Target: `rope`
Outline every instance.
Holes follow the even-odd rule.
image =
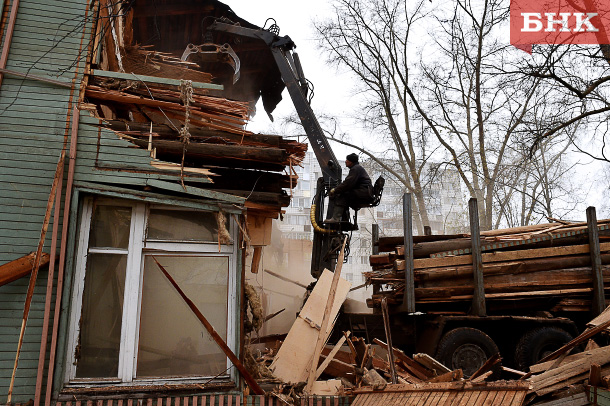
[[[184,183],[184,163],[187,146],[190,142],[190,137],[191,135],[189,131],[190,117],[190,105],[193,101],[193,89],[191,80],[180,80],[180,99],[183,103],[185,107],[185,119],[184,126],[179,131],[179,135],[183,145],[180,176],[181,184],[186,192],[186,187]]]

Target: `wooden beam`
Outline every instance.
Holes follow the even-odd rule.
[[[379,253],[379,226],[377,223],[373,224],[372,225],[371,231],[372,233],[372,255],[378,255]]]
[[[597,316],[603,312],[606,307],[605,303],[604,286],[603,278],[598,226],[597,224],[596,211],[595,207],[591,206],[586,209],[589,244],[591,259],[591,269],[593,281],[593,299],[592,306],[593,316]]]
[[[263,271],[279,279],[296,285],[305,289],[307,289],[307,285],[297,282],[282,275],[276,273],[267,269],[266,269]]]
[[[383,297],[381,304],[382,312],[384,327],[386,337],[387,345],[390,350],[388,350],[388,359],[391,376],[391,380],[392,384],[397,384],[396,366],[395,364],[393,347],[391,334],[391,330],[389,316],[387,301],[387,297]]]
[[[537,259],[550,257],[586,254],[590,252],[589,244],[582,244],[580,245],[560,246],[545,248],[531,249],[512,251],[501,251],[482,254],[482,260],[484,264],[517,260],[532,259]],[[414,259],[415,270],[422,269],[427,270],[434,268],[472,264],[472,256],[469,254],[452,257]],[[610,251],[610,243],[600,243],[600,251]]]
[[[323,361],[320,365],[316,371],[315,376],[316,381],[324,371],[326,369],[347,339],[351,332],[349,331],[344,334]]]
[[[261,258],[262,254],[262,246],[255,246],[253,250],[253,253],[251,265],[251,273],[256,274],[258,273]]]
[[[473,312],[476,316],[485,316],[486,314],[485,292],[484,288],[483,267],[481,253],[479,220],[477,198],[471,198],[469,202],[470,228],[471,232],[472,252],[474,291],[472,302]]]
[[[278,148],[263,148],[251,146],[233,145],[225,145],[206,143],[190,142],[187,148],[187,157],[207,157],[269,163],[284,166],[288,163],[288,157],[285,150]],[[175,155],[182,155],[183,145],[182,141],[164,140],[159,140],[153,139],[152,143],[152,147],[157,148],[157,155],[164,152]],[[126,140],[134,144],[143,148],[148,148],[149,142],[146,140],[133,138],[129,139],[125,137]]]
[[[176,86],[180,86],[181,81],[177,79],[165,78],[128,73],[100,70],[92,70],[91,75],[99,77],[113,78],[125,80],[140,80],[144,82]],[[224,90],[224,86],[215,84],[198,82],[192,82],[193,88],[215,90]]]
[[[70,221],[70,214],[73,209],[72,204],[72,196],[78,140],[78,131],[80,120],[80,111],[78,106],[74,106],[72,113],[72,122],[70,139],[68,172],[64,202],[64,210],[63,214],[58,273],[56,287],[56,294],[54,310],[53,326],[47,374],[47,385],[45,397],[45,406],[51,405],[52,390],[54,378],[55,357],[57,352],[57,341],[59,329],[59,320],[62,307],[61,304],[63,293],[64,272],[65,268],[69,225]]]
[[[8,57],[12,40],[15,24],[17,17],[17,13],[19,6],[20,0],[14,0],[10,2],[11,8],[7,27],[3,37],[4,39],[4,43],[0,57],[0,68],[4,69],[7,65]],[[0,72],[0,86],[1,88],[3,77],[2,72]],[[4,10],[0,10],[0,18],[2,15]]]
[[[324,343],[326,339],[326,332],[327,332],[330,319],[330,315],[335,299],[336,292],[340,277],[345,253],[345,248],[347,241],[347,235],[344,239],[342,247],[337,260],[337,264],[334,272],[332,281],[323,316],[321,325],[316,342],[312,361],[309,372],[306,388],[306,392],[311,393],[312,388],[316,378],[317,367]]]
[[[25,302],[23,315],[16,353],[14,365],[10,381],[7,399],[7,404],[11,403],[18,363],[23,341],[30,308],[38,273],[39,268],[42,261],[42,251],[46,237],[51,213],[56,195],[57,186],[63,173],[63,169],[66,151],[65,144],[60,154],[47,204],[44,218],[42,226],[38,245],[31,274]]]
[[[171,276],[153,255],[152,258],[165,276],[204,326],[212,338],[223,351],[240,372],[246,382],[255,394],[260,395],[264,395],[265,393],[233,352],[215,330],[214,328],[191,300],[186,295]]]
[[[406,192],[403,196],[403,219],[404,241],[405,273],[405,287],[403,295],[403,301],[400,309],[409,313],[415,313],[415,287],[414,276],[413,253],[413,238],[411,194]]]
[[[36,252],[33,252],[18,259],[11,261],[0,266],[0,286],[2,286],[30,274],[34,265]],[[43,266],[49,263],[50,257],[48,253],[42,253],[40,266]]]

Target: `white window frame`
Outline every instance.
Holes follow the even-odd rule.
[[[146,241],[146,236],[149,208],[161,208],[182,211],[195,209],[154,205],[121,199],[113,199],[86,197],[83,204],[76,257],[74,287],[71,301],[72,305],[69,322],[67,364],[64,382],[75,385],[97,383],[103,384],[114,383],[127,386],[134,383],[141,384],[154,384],[163,381],[187,382],[210,378],[210,376],[195,376],[148,378],[136,378],[137,359],[142,291],[144,256],[153,253],[158,256],[205,256],[228,257],[229,263],[227,287],[227,344],[234,353],[238,342],[236,329],[237,311],[237,258],[238,244],[220,245],[216,242],[203,243],[178,241],[164,242],[157,240]],[[125,280],[124,299],[119,357],[118,376],[107,378],[76,378],[75,352],[80,332],[79,322],[81,317],[84,285],[88,253],[127,254],[127,266]],[[88,248],[89,237],[94,203],[131,207],[132,211],[128,249],[106,248]],[[219,376],[219,380],[225,378],[236,379],[236,371],[227,358],[228,373]],[[237,239],[237,228],[231,220],[229,230],[234,243]],[[128,293],[138,291],[137,295]]]

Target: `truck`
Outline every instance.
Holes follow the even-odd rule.
[[[476,199],[470,201],[471,234],[463,235],[412,236],[406,217],[405,236],[379,238],[374,243],[374,254],[369,258],[373,269],[366,275],[374,293],[367,303],[373,310],[373,314],[343,312],[336,325],[337,330],[349,330],[370,340],[387,338],[379,308],[383,299],[389,304],[392,345],[411,353],[426,353],[452,369],[462,369],[466,375],[472,374],[490,357],[499,352],[505,366],[523,371],[576,337],[586,327],[586,323],[605,309],[608,303],[606,282],[610,278],[608,234],[608,220],[596,220],[594,207],[587,210],[587,223],[551,223],[511,229],[478,232]]]
[[[604,279],[610,276],[601,262],[602,257],[599,245],[599,230],[594,211],[589,210],[588,232],[579,234],[577,242],[587,246],[589,262],[577,268],[576,275],[588,275],[588,287],[578,287],[590,294],[589,304],[584,306],[586,311],[555,311],[556,301],[551,289],[536,300],[514,299],[513,305],[495,306],[498,294],[490,293],[486,274],[491,267],[481,259],[492,252],[522,248],[536,249],[538,242],[494,249],[482,245],[475,200],[470,202],[471,237],[466,250],[462,248],[460,253],[471,252],[471,282],[461,289],[470,292],[460,296],[472,297],[458,301],[438,301],[434,305],[421,303],[422,287],[417,287],[418,278],[425,273],[426,266],[415,268],[417,243],[459,239],[446,236],[412,236],[410,197],[405,195],[403,207],[404,235],[398,238],[402,240],[402,249],[388,255],[391,272],[386,272],[382,278],[368,278],[376,289],[370,301],[374,313],[351,313],[343,311],[335,325],[335,335],[347,330],[372,342],[374,338],[386,339],[384,322],[375,297],[388,296],[386,287],[402,285],[402,294],[390,299],[389,328],[393,345],[410,353],[427,353],[453,369],[461,368],[466,376],[473,373],[490,357],[499,352],[508,366],[523,370],[572,339],[584,327],[584,321],[600,313],[605,307]],[[347,239],[346,252],[349,252],[349,241],[352,231],[357,229],[357,214],[359,207],[353,207],[354,217],[332,226],[323,224],[325,209],[329,215],[333,209],[333,200],[326,200],[330,190],[342,181],[340,165],[310,105],[308,82],[304,75],[294,42],[287,36],[279,36],[278,30],[249,28],[217,19],[208,26],[208,30],[235,36],[261,40],[261,48],[267,48],[271,53],[294,105],[323,174],[317,181],[317,190],[312,205],[311,220],[313,228],[312,276],[317,279],[324,269],[334,269],[343,241]],[[375,200],[372,205],[378,204],[383,192],[383,177],[375,182]],[[384,240],[374,238],[372,262]],[[521,300],[527,300],[527,306],[515,306]],[[554,295],[561,297],[562,289],[554,289]],[[607,227],[602,229],[602,235],[607,236]],[[430,270],[439,268],[433,264],[428,266]],[[557,239],[549,238],[551,245]]]

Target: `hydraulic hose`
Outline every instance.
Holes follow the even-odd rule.
[[[332,234],[333,230],[323,228],[318,225],[316,219],[316,209],[317,205],[312,203],[310,211],[310,220],[312,225],[316,232],[328,234]]]

